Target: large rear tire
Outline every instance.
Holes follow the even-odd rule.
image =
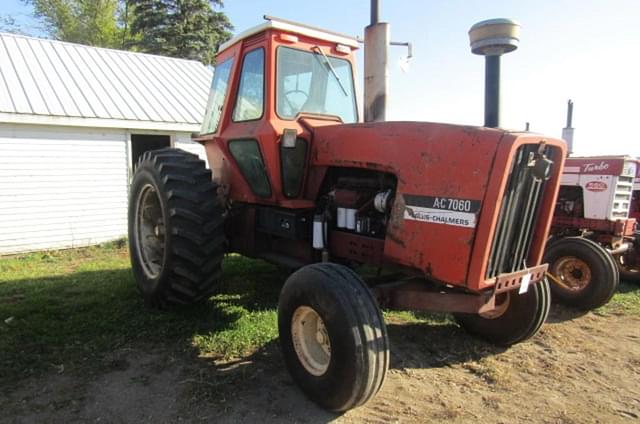
[[[546,320],[549,313],[551,296],[548,281],[544,280],[529,286],[527,293],[519,294],[514,290],[498,294],[496,300],[496,309],[485,314],[474,314],[456,313],[454,316],[459,325],[468,332],[491,343],[501,346],[509,346],[526,340],[535,335]]]
[[[363,404],[373,397],[383,384],[389,364],[389,346],[386,328],[382,315],[372,294],[360,277],[347,267],[329,262],[305,266],[290,276],[283,287],[279,300],[278,321],[281,348],[286,365],[294,380],[309,398],[324,408],[333,411],[345,411]]]
[[[156,307],[164,307],[173,304],[189,304],[205,299],[212,293],[221,274],[221,265],[224,253],[225,241],[223,227],[224,209],[218,200],[215,186],[211,180],[211,173],[197,156],[178,149],[162,149],[144,153],[137,165],[130,192],[128,220],[129,224],[129,244],[132,267],[135,278],[146,304]]]
[[[619,271],[612,256],[600,245],[588,239],[580,237],[571,237],[558,240],[548,245],[545,251],[544,261],[549,263],[549,269],[553,299],[565,304],[583,310],[591,310],[606,304],[616,292],[619,281]]]

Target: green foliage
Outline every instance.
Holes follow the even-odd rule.
[[[94,46],[107,47],[120,47],[122,38],[122,29],[118,24],[120,9],[118,0],[23,0],[33,6],[35,16],[42,19],[46,29],[53,38],[65,41]]]
[[[35,16],[42,19],[46,29],[51,37],[59,40],[94,46],[132,50],[174,57],[198,60],[206,64],[213,64],[216,48],[231,36],[230,30],[233,28],[225,14],[214,9],[223,7],[222,0],[26,0],[22,1],[33,6]],[[5,28],[11,32],[19,32],[10,17],[0,19],[0,29]]]
[[[233,27],[224,13],[214,10],[214,7],[222,7],[222,1],[192,0],[141,0],[136,3],[132,25],[132,33],[140,37],[137,46],[140,51],[156,54],[198,60],[206,64],[212,64],[214,60],[214,54],[220,44],[230,38],[230,31]]]

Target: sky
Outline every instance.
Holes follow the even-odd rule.
[[[520,47],[502,58],[502,128],[523,129],[528,121],[532,131],[559,138],[566,121],[567,99],[574,101],[574,152],[581,155],[614,154],[640,155],[640,139],[632,128],[640,113],[640,0],[381,0],[381,20],[390,23],[392,41],[412,42],[414,57],[406,74],[398,64],[407,51],[399,46],[390,49],[390,97],[388,103],[388,119],[483,125],[484,58],[470,53],[468,31],[475,22],[492,18],[511,18],[522,25]],[[238,32],[261,23],[265,14],[325,28],[329,30],[362,37],[364,28],[369,22],[370,0],[329,0],[315,1],[273,0],[225,0],[225,11]],[[12,15],[19,24],[26,24],[36,31],[29,7],[19,0],[1,0],[0,15]],[[362,78],[362,51],[359,51],[360,78]]]

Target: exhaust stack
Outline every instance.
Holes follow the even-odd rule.
[[[562,138],[567,144],[567,154],[569,155],[573,153],[573,144],[574,128],[572,127],[573,105],[573,101],[568,99],[567,112],[567,116],[566,127],[562,131]]]
[[[500,58],[503,54],[511,52],[517,49],[520,36],[520,25],[515,21],[508,19],[491,19],[476,23],[469,31],[470,45],[473,54],[485,56],[485,115],[484,126],[496,128],[500,126]]]
[[[389,81],[388,58],[388,47],[390,43],[390,28],[388,23],[380,22],[379,18],[380,0],[371,0],[371,23],[365,29],[364,68],[365,77],[364,80],[364,118],[365,122],[377,122],[386,120],[387,100]]]

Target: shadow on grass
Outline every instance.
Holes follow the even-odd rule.
[[[553,302],[547,323],[561,323],[579,318],[591,312],[599,315],[632,313],[633,314],[640,314],[640,284],[626,281],[621,281],[616,292],[611,300],[606,304],[594,310],[583,310],[564,305],[557,302]]]
[[[391,359],[390,368],[394,369],[413,368],[419,368],[424,369],[445,367],[465,362],[479,360],[483,358],[504,352],[505,348],[499,347],[480,340],[467,333],[449,318],[443,318],[441,322],[398,324],[391,323],[387,325],[391,346]]]
[[[560,304],[556,302],[553,302],[550,309],[549,315],[546,321],[548,323],[560,323],[573,320],[581,317],[591,312]]]
[[[248,399],[259,404],[248,409],[255,412],[267,411],[274,416],[293,418],[311,416],[317,421],[330,421],[336,417],[307,401],[287,373],[277,345],[276,309],[280,289],[288,274],[267,263],[238,256],[225,258],[222,282],[218,293],[208,302],[194,306],[158,311],[145,307],[128,268],[76,272],[60,277],[44,277],[3,282],[0,286],[0,319],[12,318],[6,324],[0,323],[0,388],[10,387],[6,383],[64,368],[65,373],[95,376],[105,373],[105,357],[111,352],[133,348],[142,351],[169,350],[190,368],[188,381],[194,408],[205,401],[225,411],[233,401]],[[478,359],[504,351],[472,337],[456,325],[448,315],[410,314],[413,320],[404,320],[401,313],[391,313],[388,328],[391,344],[391,368],[435,368]],[[238,420],[248,420],[252,417],[238,416]]]
[[[624,280],[620,282],[620,284],[618,288],[618,293],[621,294],[632,293],[638,295],[640,295],[640,282],[637,282]]]
[[[223,282],[217,295],[210,301],[194,306],[158,311],[144,306],[129,269],[122,269],[78,272],[59,277],[50,277],[5,281],[0,286],[0,318],[6,322],[0,321],[0,380],[21,378],[64,365],[69,368],[98,360],[107,352],[133,344],[157,344],[170,349],[189,351],[193,354],[210,353],[217,347],[230,347],[232,355],[241,353],[244,344],[252,344],[251,337],[257,336],[256,344],[265,341],[255,333],[260,330],[260,321],[274,320],[279,289],[284,279],[273,266],[237,257],[230,257],[225,261]],[[239,320],[258,317],[257,323],[245,322],[248,328],[239,328],[239,340],[230,330],[236,328]]]

